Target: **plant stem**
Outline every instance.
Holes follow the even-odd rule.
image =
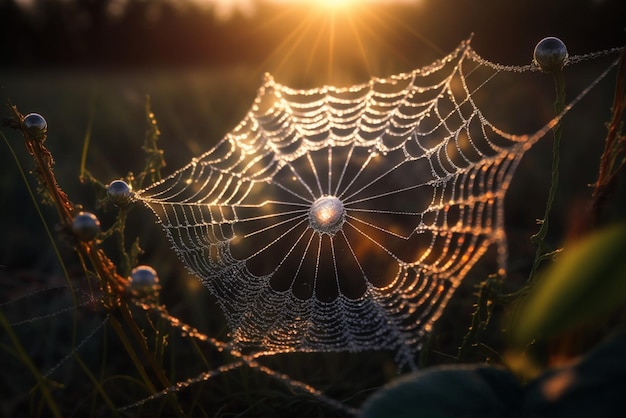
[[[116,228],[118,241],[118,245],[120,249],[121,267],[122,274],[126,276],[130,275],[131,269],[131,265],[130,258],[126,250],[125,235],[125,228],[128,211],[125,207],[121,207],[118,213],[117,224]]]
[[[475,309],[472,315],[471,324],[463,339],[461,346],[458,348],[457,357],[459,361],[466,361],[468,356],[469,348],[479,345],[480,336],[486,329],[490,321],[494,304],[493,303],[493,297],[500,292],[500,287],[501,283],[497,276],[491,277],[481,283],[478,287],[477,301],[475,305]]]
[[[549,224],[549,217],[556,194],[559,178],[560,152],[560,145],[562,134],[562,128],[560,123],[553,128],[553,143],[552,158],[551,183],[546,203],[545,211],[543,219],[539,220],[540,227],[538,232],[531,237],[531,241],[537,246],[536,253],[528,280],[529,284],[534,278],[538,268],[542,261],[554,254],[554,252],[550,251],[545,241],[548,232]],[[554,72],[555,91],[556,97],[554,105],[557,117],[563,112],[565,105],[565,83],[563,71]]]
[[[45,136],[42,140],[32,139],[24,129],[22,123],[24,118],[14,105],[12,109],[16,118],[19,122],[20,128],[27,143],[27,148],[29,152],[34,158],[37,165],[37,169],[42,181],[44,182],[43,186],[48,190],[52,197],[61,221],[65,224],[70,224],[74,215],[74,209],[67,196],[59,187],[53,172],[52,167],[54,161],[51,154],[44,146]]]
[[[608,127],[604,150],[600,160],[598,176],[592,195],[592,221],[594,225],[599,222],[604,208],[610,195],[615,187],[618,173],[625,167],[626,161],[624,155],[626,151],[626,136],[621,133],[623,125],[622,121],[624,113],[626,109],[626,62],[623,50],[620,59],[616,81],[615,93],[612,108],[612,117]]]

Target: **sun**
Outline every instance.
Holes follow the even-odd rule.
[[[354,6],[358,3],[358,0],[321,0],[314,3],[320,6],[320,7],[332,9],[346,9],[350,8]]]
[[[356,8],[365,1],[363,0],[273,0],[274,3],[297,4],[310,6],[317,9],[327,10],[333,11],[341,9],[347,11]]]
[[[393,54],[394,62],[404,63],[407,59],[395,44],[395,40],[409,36],[423,40],[415,27],[408,24],[398,17],[400,13],[422,0],[263,0],[273,4],[273,12],[265,16],[259,30],[276,36],[277,42],[273,50],[259,66],[259,71],[270,72],[275,78],[299,87],[310,87],[320,85],[334,85],[345,86],[368,82],[372,76],[388,72],[390,66],[396,65],[385,58]]]

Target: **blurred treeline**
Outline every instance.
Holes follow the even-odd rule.
[[[272,55],[286,55],[294,50],[320,48],[324,45],[328,22],[313,2],[294,4],[257,0],[250,14],[236,13],[224,20],[209,3],[185,0],[33,0],[26,2],[15,0],[0,0],[0,69],[21,68],[132,68],[246,65],[271,67],[267,62]],[[410,69],[419,56],[422,63],[444,55],[462,40],[474,33],[473,46],[484,56],[496,48],[498,60],[517,64],[530,56],[529,50],[541,37],[549,35],[560,36],[570,45],[574,42],[577,54],[623,44],[626,12],[626,2],[619,0],[532,0],[509,2],[498,0],[417,0],[413,2],[384,2],[362,6],[345,23],[336,19],[337,26],[343,30],[352,25],[359,31],[365,51],[359,49],[353,40],[335,43],[334,62],[339,57],[349,62],[365,54],[371,59],[383,50],[388,58],[405,62]],[[291,50],[278,51],[288,43]],[[320,54],[321,61],[330,54]]]

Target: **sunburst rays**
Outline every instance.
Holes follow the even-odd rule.
[[[445,55],[439,48],[419,33],[419,30],[402,22],[390,11],[390,7],[398,7],[397,3],[389,4],[382,2],[359,2],[352,0],[335,1],[329,0],[324,2],[304,1],[281,2],[273,16],[264,18],[259,27],[260,32],[274,31],[279,39],[271,54],[259,65],[258,72],[269,71],[280,80],[304,87],[322,84],[347,85],[368,80],[372,76],[387,70],[389,63],[382,59],[383,54],[388,57],[392,53],[397,61],[403,61],[402,53],[394,49],[393,37],[408,35],[415,39],[417,44],[440,55]]]

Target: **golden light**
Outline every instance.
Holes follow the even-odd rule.
[[[298,4],[316,7],[333,9],[344,8],[344,9],[357,6],[364,1],[357,0],[274,0],[274,3],[294,4]]]
[[[342,202],[337,198],[333,196],[324,196],[317,199],[311,206],[309,214],[309,222],[314,229],[321,233],[328,233],[333,234],[341,228],[345,214],[345,210]]]
[[[334,209],[330,208],[324,208],[318,213],[316,215],[321,224],[328,224],[333,222],[333,219],[337,217],[336,211]]]
[[[325,85],[345,86],[366,82],[373,76],[389,73],[390,62],[402,62],[406,59],[401,50],[397,49],[394,40],[404,33],[420,39],[415,27],[408,25],[397,16],[405,9],[423,0],[264,0],[269,4],[274,4],[275,13],[264,15],[258,30],[275,34],[278,41],[274,49],[259,66],[259,71],[271,73],[279,82],[301,88]]]
[[[359,3],[357,0],[323,0],[319,1],[311,2],[320,7],[331,9],[348,9],[355,6]]]
[[[285,80],[291,78],[291,83],[297,85],[297,79],[307,80],[306,86],[325,84],[340,85],[366,81],[371,74],[370,59],[374,55],[366,50],[377,44],[363,38],[376,33],[376,16],[371,12],[371,2],[359,0],[270,0],[271,3],[284,5],[280,13],[265,22],[265,26],[271,30],[286,30],[281,43],[263,65],[263,69],[271,72],[279,79]],[[354,76],[355,71],[360,71],[360,79]]]

